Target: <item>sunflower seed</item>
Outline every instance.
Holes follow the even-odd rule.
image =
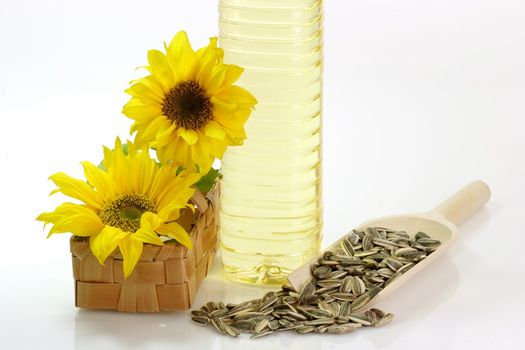
[[[225,316],[228,315],[228,311],[229,312],[227,308],[223,308],[225,309],[219,309],[214,311],[210,313],[210,317],[215,318],[220,318]]]
[[[320,279],[324,279],[330,273],[331,269],[329,266],[324,265],[318,267],[313,271],[313,275],[318,278]]]
[[[348,317],[350,320],[356,323],[359,323],[363,325],[368,326],[372,324],[372,320],[367,316],[365,314],[357,313],[353,313],[348,316]]]
[[[398,245],[394,242],[390,240],[379,238],[373,238],[372,241],[376,246],[381,246],[386,248],[397,247]]]
[[[315,331],[317,333],[318,333],[322,334],[326,332],[328,327],[330,326],[328,325],[324,325],[322,326],[318,326]]]
[[[290,285],[282,285],[282,287],[281,287],[283,292],[298,292]]]
[[[220,319],[212,318],[211,321],[211,323],[215,328],[218,331],[222,334],[227,334],[226,330],[225,325]]]
[[[391,277],[392,276],[394,272],[389,268],[382,268],[378,270],[377,269],[377,273],[381,276],[387,278]]]
[[[417,240],[417,243],[426,247],[436,247],[440,245],[441,243],[440,241],[427,238],[421,238]]]
[[[348,316],[346,316],[340,315],[336,317],[335,320],[336,323],[341,324],[348,323],[350,320]]]
[[[264,299],[259,308],[259,310],[263,310],[274,304],[278,299],[278,298],[275,292],[271,292],[268,297]]]
[[[206,311],[201,309],[202,310],[192,310],[191,313],[193,316],[201,316],[208,317],[209,315],[210,314]]]
[[[250,332],[252,331],[255,324],[253,321],[249,320],[243,320],[239,321],[235,321],[235,322],[230,325],[242,332]]]
[[[342,334],[351,332],[355,330],[360,327],[361,327],[361,324],[352,323],[349,323],[345,324],[340,324],[334,325],[327,327],[326,331],[327,333],[336,334]]]
[[[327,318],[332,316],[333,315],[329,312],[325,310],[319,309],[314,309],[312,310],[308,310],[307,313],[312,317],[318,319]]]
[[[350,302],[344,302],[343,304],[342,302],[341,308],[339,314],[339,316],[348,316],[351,312],[352,309],[351,304]]]
[[[374,308],[365,310],[373,301],[377,294],[400,276],[437,249],[441,242],[420,231],[412,238],[405,232],[379,227],[370,227],[363,230],[352,230],[341,242],[334,251],[327,251],[310,269],[312,277],[298,293],[292,286],[283,285],[280,290],[266,293],[262,298],[251,300],[238,304],[219,302],[208,302],[200,309],[191,312],[193,322],[203,326],[212,325],[219,333],[237,337],[241,333],[252,333],[252,339],[265,336],[275,331],[285,331],[294,330],[301,334],[313,332],[338,334],[350,332],[362,326],[381,326],[393,320],[393,315]]]
[[[355,252],[354,248],[352,244],[348,238],[343,240],[342,241],[340,245],[341,248],[344,253],[349,256],[353,256]]]
[[[256,333],[260,333],[268,326],[269,322],[269,320],[267,319],[263,319],[256,323],[256,324],[254,328],[254,332]]]
[[[316,330],[316,327],[312,326],[299,326],[301,327],[297,327],[295,330],[297,333],[304,334],[312,332]]]
[[[345,277],[339,289],[340,292],[345,293],[351,292],[352,288],[353,278],[355,277],[351,276],[346,276],[348,277]]]
[[[283,327],[288,327],[293,323],[285,319],[281,319],[280,321],[279,319],[279,324]]]
[[[417,232],[415,236],[415,240],[417,241],[423,238],[426,239],[431,239],[431,237],[427,234],[423,232]]]
[[[279,321],[274,319],[274,320],[269,321],[268,326],[270,330],[275,330],[279,328],[280,328],[280,324]]]
[[[228,315],[232,316],[242,312],[252,311],[253,310],[253,306],[251,302],[252,301],[248,301],[237,305],[232,308],[229,312]]]
[[[313,320],[304,322],[304,325],[308,326],[312,326],[327,325],[334,324],[335,322],[333,318],[320,318]]]
[[[225,328],[226,334],[231,335],[229,336],[235,337],[239,336],[241,333],[238,329],[231,326],[225,324],[224,326]]]
[[[403,266],[403,264],[396,260],[392,259],[386,259],[385,262],[388,267],[394,271],[396,271]]]
[[[299,296],[299,304],[306,304],[307,299],[315,294],[315,288],[316,280],[314,279],[310,279],[310,281],[305,284]]]
[[[347,239],[354,248],[358,243],[361,238],[361,237],[355,230],[348,234]]]
[[[336,299],[342,301],[352,301],[356,299],[358,297],[354,294],[348,293],[335,293],[331,294],[331,296]],[[364,288],[364,285],[363,286]]]
[[[407,271],[415,265],[414,263],[407,263],[397,270],[397,273],[401,274]]]
[[[296,320],[304,321],[307,320],[307,317],[297,312],[289,311],[287,313],[288,317],[289,316]]]
[[[376,326],[382,326],[390,322],[394,317],[394,315],[390,313],[388,313],[380,319],[373,325]]]
[[[211,319],[205,316],[195,316],[191,318],[193,322],[199,325],[206,326],[209,324],[210,320]]]
[[[247,312],[235,314],[234,319],[237,320],[242,320],[251,319],[262,316],[266,316],[263,313],[259,312],[255,312],[245,311]]]
[[[333,280],[339,280],[346,276],[348,273],[347,271],[343,270],[337,270],[332,272],[326,276],[326,279]]]
[[[352,292],[356,295],[361,295],[361,294],[365,293],[366,289],[364,282],[361,278],[358,277],[354,277],[352,285]]]

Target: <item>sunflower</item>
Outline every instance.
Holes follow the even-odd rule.
[[[184,172],[176,174],[175,168],[170,166],[160,166],[150,157],[147,149],[138,149],[131,143],[127,142],[127,150],[122,147],[121,141],[117,138],[113,151],[104,146],[103,167],[98,167],[89,162],[82,163],[87,182],[82,180],[73,178],[63,173],[56,173],[49,178],[58,186],[52,193],[60,192],[83,203],[63,203],[52,212],[45,212],[38,216],[37,220],[52,224],[48,237],[53,234],[69,232],[77,236],[89,237],[91,251],[101,264],[118,247],[123,257],[123,269],[126,277],[130,275],[140,257],[144,243],[163,245],[163,241],[158,235],[167,236],[191,248],[192,242],[188,233],[175,220],[180,216],[180,209],[190,207],[188,201],[196,190],[191,187],[201,176]]]
[[[246,137],[244,125],[257,101],[247,90],[232,84],[242,75],[243,69],[235,65],[223,63],[223,50],[217,47],[217,37],[211,38],[208,46],[194,52],[184,31],[177,33],[169,45],[165,45],[166,54],[158,50],[149,50],[148,55],[149,65],[145,67],[150,75],[134,81],[125,92],[132,96],[123,109],[123,113],[134,121],[130,133],[136,132],[135,143],[142,145],[148,145],[156,149],[159,160],[164,163],[174,162],[188,169],[194,169],[196,164],[201,171],[210,169],[215,158],[221,159],[228,145],[240,145]]]

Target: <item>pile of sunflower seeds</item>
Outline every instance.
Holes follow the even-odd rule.
[[[222,302],[208,302],[199,310],[192,311],[192,320],[197,324],[204,326],[212,325],[219,333],[236,337],[243,333],[252,333],[251,338],[259,338],[277,331],[293,330],[301,334],[314,332],[338,334],[351,332],[362,326],[381,326],[393,320],[393,315],[374,308],[364,311],[378,293],[399,276],[432,253],[442,243],[419,231],[412,239],[406,232],[377,227],[369,227],[362,231],[354,230],[345,237],[334,251],[327,251],[311,268],[312,277],[299,292],[286,285],[276,292],[269,292],[261,298],[248,301],[238,304],[226,304]]]

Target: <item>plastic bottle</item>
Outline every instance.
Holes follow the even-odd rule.
[[[238,84],[249,90],[259,101],[246,125],[247,138],[243,146],[229,148],[222,161],[221,168],[223,175],[221,186],[220,234],[220,249],[224,268],[229,278],[242,282],[273,284],[283,283],[287,274],[312,258],[318,253],[321,239],[322,217],[321,178],[322,43],[322,1],[310,0],[220,0],[219,41],[225,52],[225,62],[241,65],[245,71]]]

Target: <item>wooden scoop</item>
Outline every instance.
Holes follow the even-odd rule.
[[[490,198],[490,190],[487,184],[481,181],[474,181],[450,197],[430,212],[426,213],[389,216],[368,221],[359,226],[358,231],[370,226],[376,226],[405,231],[412,236],[419,231],[427,233],[434,239],[440,240],[442,243],[433,253],[396,279],[386,287],[375,297],[374,302],[378,302],[387,296],[432,262],[447,249],[457,236],[458,226],[466,219],[482,207]],[[305,283],[311,278],[310,266],[317,261],[319,256],[289,274],[288,281],[296,290],[300,291]],[[344,237],[325,249],[329,251],[333,251]]]

